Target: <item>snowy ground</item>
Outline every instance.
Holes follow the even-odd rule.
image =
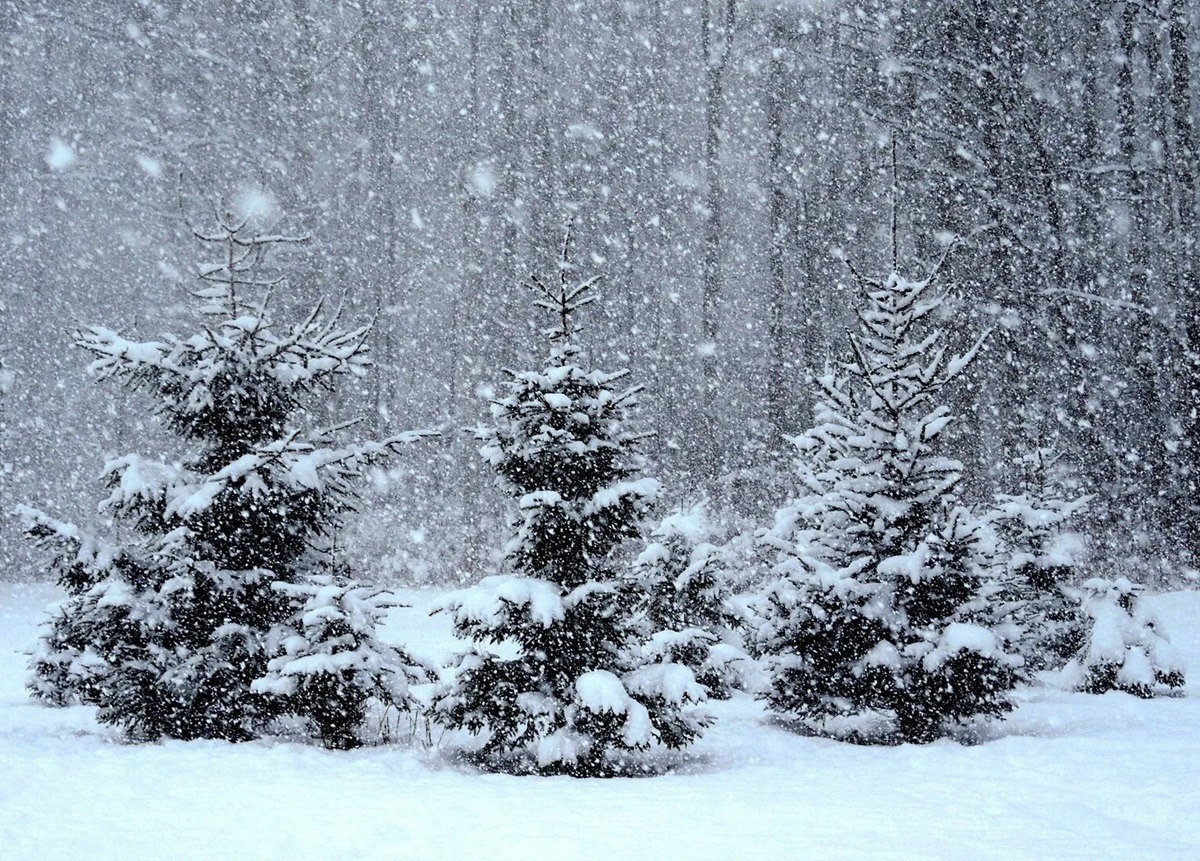
[[[1119,693],[1098,697],[1042,692],[1030,696],[990,741],[969,748],[944,741],[924,747],[864,748],[795,736],[765,723],[757,703],[744,699],[713,707],[721,720],[697,747],[697,759],[677,774],[633,781],[479,775],[445,762],[435,750],[392,747],[339,753],[288,743],[229,744],[212,742],[129,745],[94,723],[90,708],[53,709],[32,705],[23,693],[24,650],[33,639],[43,606],[57,597],[50,586],[0,583],[0,859],[497,859],[790,859],[813,858],[962,859],[1200,859],[1200,593],[1174,593],[1153,599],[1193,677],[1186,698],[1145,702]],[[387,631],[418,653],[438,660],[456,648],[445,619],[423,614],[435,595],[413,592],[411,609],[397,610]]]

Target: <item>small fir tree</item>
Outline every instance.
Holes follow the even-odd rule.
[[[433,677],[433,669],[378,641],[375,630],[387,608],[397,606],[386,592],[360,587],[340,575],[313,575],[301,583],[276,583],[276,589],[291,599],[292,617],[273,629],[267,653],[277,655],[268,661],[266,675],[252,682],[251,691],[283,698],[286,712],[307,717],[315,725],[318,737],[329,747],[345,749],[359,746],[372,701],[406,710],[410,700],[408,686],[413,680],[426,681]]]
[[[656,745],[681,748],[698,736],[706,720],[686,708],[705,696],[689,669],[674,663],[647,663],[637,639],[639,630],[619,583],[622,544],[637,535],[660,490],[656,480],[639,476],[643,463],[634,450],[639,437],[625,428],[639,388],[614,389],[628,374],[584,369],[574,337],[574,313],[591,301],[596,278],[568,283],[570,237],[568,232],[557,286],[530,279],[537,305],[554,314],[550,354],[542,370],[512,374],[505,395],[492,403],[493,426],[477,430],[482,455],[497,472],[497,486],[518,502],[512,524],[515,533],[504,550],[506,573],[486,578],[477,587],[452,594],[445,603],[459,634],[481,644],[512,643],[517,656],[507,658],[477,647],[459,658],[454,679],[435,700],[435,713],[447,725],[482,737],[476,757],[485,768],[600,777],[636,769],[634,754]]]
[[[751,661],[741,645],[740,629],[743,620],[735,607],[722,549],[704,540],[709,528],[706,508],[701,502],[687,510],[676,510],[657,526],[629,572],[626,585],[648,638],[647,654],[657,661],[687,665],[712,698],[727,699],[742,683]]]
[[[1118,690],[1145,698],[1172,693],[1183,687],[1185,680],[1184,670],[1159,621],[1140,598],[1142,587],[1122,577],[1113,580],[1091,578],[1082,584],[1083,605],[1090,622],[1083,645],[1063,670],[1064,681],[1076,689],[1095,694]]]
[[[196,236],[222,251],[221,261],[200,268],[205,285],[196,293],[210,322],[190,337],[137,343],[101,326],[79,332],[76,343],[96,357],[90,368],[100,379],[117,379],[150,393],[167,426],[191,447],[186,459],[175,464],[131,454],[108,462],[102,475],[110,493],[101,508],[131,529],[119,540],[106,543],[32,509],[23,511],[30,535],[50,550],[50,567],[70,597],[53,618],[32,663],[34,696],[53,703],[84,702],[98,705],[100,721],[122,727],[134,738],[218,738],[240,741],[262,734],[278,718],[307,719],[324,742],[341,748],[352,743],[370,697],[404,707],[407,681],[424,678],[414,661],[374,639],[371,603],[335,570],[334,537],[354,505],[354,484],[367,466],[428,432],[407,432],[376,443],[337,445],[335,435],[342,427],[308,431],[294,424],[306,399],[341,376],[365,369],[367,327],[345,330],[318,305],[302,322],[281,333],[247,292],[276,289],[286,282],[268,268],[267,251],[294,238],[257,233],[245,220],[219,215],[216,232]]]
[[[1002,551],[1003,570],[1000,587],[991,602],[993,615],[1029,671],[1060,669],[1080,650],[1086,635],[1087,620],[1074,587],[1082,580],[1078,570],[1083,552],[1083,538],[1070,530],[1070,523],[1086,509],[1088,498],[1071,494],[1054,470],[1056,458],[1045,448],[1036,448],[1020,456],[1021,480],[1020,494],[999,494],[989,518],[997,533]]]
[[[70,598],[53,609],[31,657],[28,687],[34,699],[56,706],[99,704],[104,693],[104,682],[111,669],[110,661],[120,662],[121,656],[132,652],[139,642],[137,622],[129,617],[128,584],[140,581],[146,576],[130,549],[81,532],[77,527],[27,506],[19,506],[15,512],[23,520],[27,536],[47,552],[47,566]]]
[[[774,528],[764,533],[764,542],[778,552],[775,584],[768,589],[759,640],[773,682],[766,696],[771,708],[809,730],[859,740],[931,741],[967,718],[1003,714],[1010,706],[1005,694],[1015,684],[1017,659],[1007,654],[995,632],[982,623],[989,549],[983,524],[956,500],[963,465],[938,453],[952,416],[940,396],[971,362],[983,341],[961,355],[949,356],[940,321],[944,297],[933,288],[936,271],[924,281],[910,281],[895,273],[880,281],[853,274],[861,293],[858,333],[850,335],[851,359],[817,380],[822,395],[815,409],[816,426],[797,439],[801,495],[778,512]]]

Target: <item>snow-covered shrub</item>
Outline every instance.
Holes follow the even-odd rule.
[[[1184,685],[1185,679],[1182,664],[1154,615],[1139,598],[1141,587],[1122,577],[1114,580],[1091,578],[1082,585],[1083,605],[1090,622],[1085,643],[1063,671],[1063,680],[1077,689],[1092,693],[1120,690],[1145,698],[1172,692]]]
[[[1057,480],[1053,470],[1055,458],[1046,449],[1038,448],[1020,457],[1021,493],[998,495],[989,517],[999,539],[1003,571],[996,594],[991,597],[992,613],[1029,670],[1059,669],[1079,651],[1085,636],[1087,620],[1073,587],[1083,579],[1079,572],[1084,554],[1084,538],[1070,529],[1071,522],[1085,510],[1089,498],[1068,493],[1062,482]]]
[[[452,594],[444,603],[458,633],[480,644],[515,646],[515,658],[476,648],[459,658],[454,680],[434,699],[435,716],[452,729],[464,729],[481,738],[475,757],[485,768],[598,777],[637,769],[632,755],[656,745],[683,747],[701,732],[706,719],[687,708],[705,697],[687,666],[649,662],[642,652],[638,625],[620,581],[622,544],[636,536],[660,489],[656,480],[639,476],[643,464],[634,447],[639,436],[625,428],[639,388],[613,388],[627,374],[585,369],[580,363],[581,350],[572,341],[571,314],[593,298],[586,294],[596,278],[572,285],[565,278],[569,266],[564,249],[563,274],[556,288],[532,280],[539,306],[552,310],[559,325],[550,331],[551,350],[543,369],[515,374],[492,406],[492,426],[477,430],[482,455],[497,472],[497,486],[517,502],[504,559],[508,573],[485,578],[478,586]]]
[[[31,657],[28,688],[34,698],[52,705],[94,704],[99,701],[102,683],[109,670],[108,660],[100,656],[111,654],[133,638],[135,627],[128,617],[124,602],[117,599],[126,582],[122,572],[133,573],[132,561],[125,549],[87,535],[75,527],[27,506],[19,506],[14,513],[22,519],[26,533],[46,554],[47,565],[68,593],[68,599],[53,609]]]
[[[800,494],[777,513],[775,526],[763,533],[763,543],[776,551],[775,582],[767,589],[757,642],[773,680],[766,697],[773,710],[807,730],[858,740],[931,741],[965,719],[1004,714],[1019,662],[984,620],[990,544],[986,526],[956,500],[963,465],[938,453],[952,416],[939,395],[973,360],[979,345],[960,355],[948,355],[943,324],[937,319],[944,301],[929,279],[914,282],[895,274],[882,281],[856,276],[861,292],[858,335],[850,335],[850,360],[817,380],[823,395],[815,407],[815,426],[797,439]]]
[[[99,705],[99,720],[124,728],[131,737],[250,739],[292,712],[312,718],[331,743],[343,745],[351,735],[347,725],[327,722],[301,695],[283,696],[281,680],[255,685],[294,653],[341,649],[341,634],[305,623],[305,607],[321,595],[350,612],[349,592],[336,599],[317,589],[335,569],[334,537],[354,505],[354,485],[367,467],[423,433],[404,433],[377,443],[338,445],[334,430],[306,430],[295,423],[307,398],[345,374],[361,373],[366,364],[366,328],[344,330],[318,308],[284,332],[272,326],[261,305],[243,293],[281,283],[263,258],[267,250],[287,237],[256,235],[228,216],[206,240],[222,248],[221,262],[201,267],[205,286],[196,293],[208,319],[194,335],[138,343],[102,326],[78,332],[76,343],[96,357],[90,368],[100,379],[115,379],[147,392],[168,427],[186,442],[185,460],[172,462],[130,454],[106,463],[102,477],[110,493],[101,508],[124,526],[119,539],[106,543],[32,509],[22,511],[30,536],[50,550],[49,565],[68,594],[33,659],[33,694],[49,702],[87,702]],[[356,685],[373,697],[383,683],[369,664],[342,678],[341,699],[354,698],[344,688]],[[353,634],[372,644],[371,613],[358,613]],[[316,638],[301,649],[297,637]]]
[[[724,699],[742,684],[751,663],[742,646],[740,632],[741,618],[734,607],[723,549],[704,540],[709,530],[705,505],[698,504],[686,510],[677,510],[660,522],[628,574],[626,586],[648,637],[647,652],[656,662],[685,664],[713,698]]]
[[[414,711],[416,705],[409,690],[413,680],[427,681],[433,677],[432,669],[377,639],[375,631],[386,609],[395,605],[386,592],[371,590],[332,575],[316,575],[301,583],[275,583],[275,589],[288,597],[295,609],[291,618],[271,630],[268,652],[276,656],[268,661],[266,675],[250,685],[253,692],[285,698],[287,714],[311,720],[317,736],[329,747],[348,748],[360,745],[371,702],[405,712]]]

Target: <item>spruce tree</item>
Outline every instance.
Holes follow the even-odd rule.
[[[1083,552],[1083,538],[1070,530],[1071,522],[1086,509],[1088,497],[1071,494],[1055,468],[1056,457],[1046,448],[1036,447],[1019,457],[1021,488],[1018,494],[998,494],[989,518],[998,535],[1003,569],[999,588],[991,601],[993,615],[1029,671],[1060,669],[1082,646],[1088,623],[1075,588],[1083,578],[1078,574]]]
[[[709,527],[706,506],[702,503],[685,510],[679,508],[660,522],[629,572],[626,585],[648,638],[647,654],[659,661],[686,664],[713,699],[727,699],[742,682],[751,660],[742,647],[740,631],[743,620],[735,607],[723,549],[704,540]]]
[[[942,454],[945,430],[953,419],[942,393],[970,365],[983,340],[959,355],[949,354],[943,317],[945,296],[933,286],[937,268],[926,280],[911,281],[894,272],[882,281],[853,273],[860,295],[857,334],[850,334],[850,359],[818,379],[821,395],[815,409],[815,425],[798,439],[800,495],[777,513],[775,526],[764,533],[764,542],[778,553],[774,583],[768,590],[758,641],[773,681],[766,697],[772,709],[808,730],[858,740],[928,742],[975,716],[1000,715],[1010,707],[1005,694],[1015,684],[1017,659],[1005,653],[1000,637],[983,623],[988,555],[987,529],[957,498],[963,464]]]
[[[699,735],[705,719],[687,709],[705,693],[686,666],[647,661],[638,640],[639,629],[620,583],[625,541],[636,537],[660,490],[657,480],[641,476],[643,464],[635,449],[640,436],[626,427],[640,387],[615,388],[629,373],[585,369],[575,337],[575,313],[596,298],[590,293],[598,278],[569,283],[569,232],[556,285],[529,279],[538,306],[554,315],[549,354],[541,370],[511,374],[506,393],[492,403],[492,426],[477,430],[482,456],[497,471],[496,485],[517,503],[511,522],[514,534],[504,550],[504,573],[485,578],[478,586],[451,595],[445,603],[458,633],[480,644],[507,644],[517,651],[511,658],[477,647],[459,658],[454,679],[435,700],[435,713],[448,727],[466,730],[482,739],[473,757],[484,767],[495,770],[601,776],[631,771],[646,765],[634,755],[655,745],[680,749]]]
[[[76,343],[94,356],[91,372],[144,391],[184,448],[179,462],[129,454],[106,463],[102,477],[110,493],[101,508],[124,527],[115,540],[101,540],[30,508],[23,511],[30,535],[50,550],[50,567],[68,593],[33,659],[32,693],[52,703],[83,702],[99,705],[98,720],[124,728],[131,738],[217,738],[238,741],[261,735],[277,718],[308,719],[315,735],[334,747],[351,746],[370,698],[405,707],[407,683],[426,676],[407,656],[373,639],[375,615],[337,564],[334,539],[355,502],[354,484],[367,466],[428,432],[406,432],[375,443],[341,444],[336,440],[346,425],[311,430],[300,425],[305,405],[343,376],[366,369],[368,327],[345,329],[318,304],[301,322],[280,331],[265,312],[271,292],[287,289],[285,277],[271,266],[269,251],[298,238],[261,233],[245,221],[225,212],[212,232],[195,234],[203,243],[220,251],[221,259],[200,268],[201,288],[195,292],[205,321],[194,335],[135,342],[110,329],[92,326],[76,334]]]
[[[1141,599],[1142,587],[1123,577],[1114,579],[1092,578],[1082,584],[1081,591],[1084,609],[1089,619],[1086,637],[1078,652],[1063,670],[1063,680],[1076,689],[1095,694],[1118,690],[1145,698],[1172,693],[1183,687],[1185,680],[1184,670],[1159,621]]]
[[[280,697],[290,712],[310,719],[318,736],[327,747],[346,749],[361,745],[361,735],[372,702],[405,711],[411,707],[408,686],[413,681],[430,681],[434,669],[377,640],[376,629],[387,609],[396,605],[387,592],[359,586],[342,575],[314,574],[299,583],[275,583],[275,588],[289,598],[293,613],[284,623],[271,629],[267,652],[275,656],[268,661],[266,674],[251,684],[251,692]]]

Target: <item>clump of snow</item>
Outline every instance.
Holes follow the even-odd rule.
[[[109,498],[102,504],[106,507],[116,507],[127,506],[142,500],[148,501],[160,498],[165,491],[179,476],[180,469],[134,454],[112,460],[105,464],[102,474],[112,482],[113,490]]]
[[[704,687],[697,682],[691,669],[681,664],[668,662],[647,665],[629,674],[626,680],[629,691],[650,697],[658,697],[673,705],[681,705],[704,702],[707,698]]]
[[[493,628],[498,627],[513,609],[520,609],[545,629],[564,618],[564,609],[559,587],[552,582],[515,575],[495,575],[483,579],[477,586],[451,593],[437,609],[451,612],[457,624],[469,623]]]
[[[877,569],[880,574],[886,577],[896,577],[906,579],[915,584],[919,582],[928,565],[929,549],[923,542],[914,553],[893,556],[883,560],[878,564]]]
[[[57,137],[52,139],[45,157],[45,162],[52,171],[59,172],[66,170],[75,160],[76,156],[75,149],[67,142]]]
[[[880,642],[863,657],[862,662],[866,667],[885,667],[898,670],[902,665],[901,655],[893,643],[885,640]]]
[[[704,505],[696,505],[689,508],[679,509],[663,519],[656,530],[662,539],[666,540],[673,536],[677,536],[690,545],[696,545],[704,540],[709,530],[708,516]]]
[[[247,227],[251,229],[263,229],[269,227],[279,220],[279,205],[275,194],[264,187],[246,186],[235,195],[232,202],[233,213],[240,219],[245,221]]]
[[[993,631],[980,625],[960,622],[956,622],[947,626],[938,639],[934,648],[922,659],[925,669],[932,672],[960,653],[966,651],[975,653],[983,657],[996,659],[1006,663],[1011,663],[1013,659],[1003,651],[999,639]]]
[[[657,500],[662,487],[656,478],[642,478],[636,480],[616,482],[597,491],[584,509],[583,516],[587,517],[605,509],[620,504],[628,497],[636,497],[649,501]]]
[[[143,155],[139,155],[136,160],[139,167],[150,177],[154,179],[160,178],[163,170],[161,161],[152,157]]]
[[[578,762],[580,758],[590,747],[590,740],[585,736],[569,728],[562,728],[541,739],[538,743],[536,754],[539,767],[545,768],[558,763],[571,764]]]
[[[611,672],[602,669],[583,673],[576,679],[575,686],[580,704],[589,711],[599,714],[625,715],[625,720],[621,730],[622,741],[628,748],[645,748],[655,740],[656,736],[648,711],[645,706],[632,698],[620,678]],[[542,754],[539,749],[539,761]]]
[[[575,686],[581,703],[587,708],[595,712],[610,712],[616,714],[626,714],[631,700],[623,683],[614,673],[603,670],[596,670],[582,674],[576,679]]]

